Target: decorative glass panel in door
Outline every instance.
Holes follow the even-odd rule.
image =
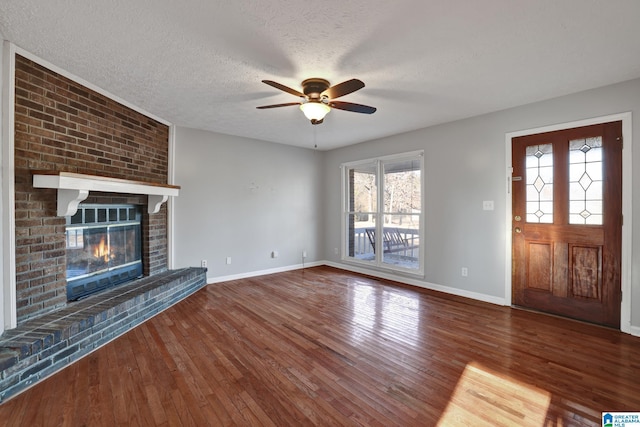
[[[525,167],[526,179],[526,221],[530,223],[553,223],[553,177],[554,173],[553,162],[553,144],[540,144],[526,147]]]
[[[603,158],[602,137],[595,137],[572,140],[569,143],[569,224],[580,224],[603,225],[603,174],[602,170],[603,164]]]

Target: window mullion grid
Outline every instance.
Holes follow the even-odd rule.
[[[382,160],[376,160],[376,173],[377,195],[376,224],[376,230],[375,234],[376,238],[376,247],[381,249],[376,251],[375,258],[375,262],[377,266],[383,265],[384,243],[384,202],[385,204],[384,195],[384,165]]]

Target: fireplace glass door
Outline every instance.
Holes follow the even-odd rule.
[[[86,205],[80,207],[77,214],[67,219],[66,244],[67,267],[66,271],[68,300],[74,300],[98,291],[139,277],[142,273],[141,238],[141,215],[139,207],[128,205]]]

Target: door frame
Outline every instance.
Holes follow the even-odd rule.
[[[632,230],[632,126],[632,112],[616,114],[516,131],[505,133],[506,157],[506,219],[505,238],[506,242],[505,255],[505,305],[511,306],[513,304],[512,295],[512,193],[512,139],[516,137],[586,126],[617,121],[622,121],[623,148],[622,153],[622,211],[624,220],[622,228],[621,277],[621,286],[622,294],[620,328],[622,332],[633,334],[640,334],[640,330],[635,332],[631,326],[631,296],[632,284],[631,280]]]

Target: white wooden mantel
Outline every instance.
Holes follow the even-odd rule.
[[[46,188],[57,189],[57,216],[73,216],[77,211],[79,203],[86,199],[91,191],[137,194],[146,194],[148,198],[148,213],[153,214],[159,212],[161,205],[167,201],[169,196],[173,197],[178,196],[180,187],[173,185],[151,183],[107,177],[56,171],[33,171],[33,187],[38,188]]]

